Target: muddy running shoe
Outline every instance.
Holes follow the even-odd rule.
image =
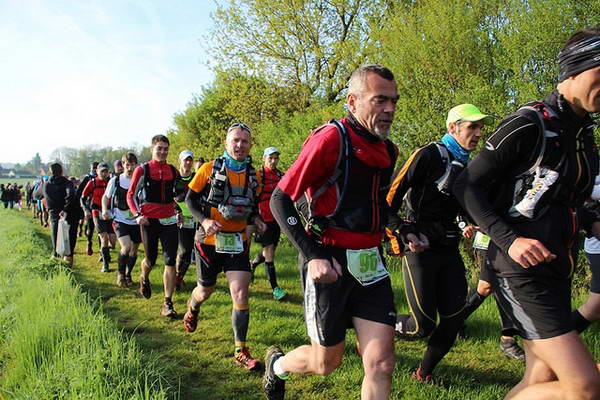
[[[160,311],[161,315],[167,317],[171,318],[175,318],[177,316],[177,312],[174,309],[173,303],[171,302],[164,302],[162,306]]]
[[[187,332],[191,333],[195,331],[197,327],[199,311],[199,309],[195,310],[192,309],[188,301],[188,307],[183,319],[184,330]]]
[[[287,294],[287,292],[279,287],[277,287],[273,290],[272,294],[274,299],[280,301],[278,300],[282,300]]]
[[[411,376],[412,379],[417,381],[426,383],[427,384],[433,385],[433,376],[431,375],[427,375],[423,376],[421,368],[420,367],[415,370]]]
[[[151,296],[151,287],[149,279],[145,280],[141,276],[140,278],[140,286],[139,291],[142,296],[148,300]]]
[[[258,368],[260,364],[258,360],[251,358],[248,347],[244,347],[240,350],[234,353],[234,357],[236,364],[241,366],[248,370],[254,370]]]
[[[265,358],[265,373],[263,379],[263,389],[268,400],[283,400],[285,395],[285,385],[286,381],[274,374],[273,367],[275,361],[284,355],[281,349],[277,346],[272,346],[267,351]]]
[[[522,348],[519,346],[514,338],[508,339],[500,339],[500,350],[507,358],[517,360],[525,360],[525,354]]]
[[[122,273],[118,273],[117,275],[117,279],[116,283],[119,287],[123,288],[127,287],[127,283],[125,275]]]
[[[185,283],[183,279],[183,275],[182,275],[179,273],[177,273],[175,279],[175,289],[178,290],[182,290],[185,285]]]
[[[128,287],[132,287],[133,285],[133,283],[131,275],[125,275],[125,280],[127,288]]]

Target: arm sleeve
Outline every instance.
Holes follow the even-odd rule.
[[[142,178],[144,173],[144,169],[142,165],[139,165],[134,171],[126,196],[128,205],[133,215],[136,215],[141,212],[141,211],[136,199],[137,194],[139,185],[142,183]]]
[[[531,152],[536,146],[539,135],[539,130],[535,124],[524,117],[517,117],[500,126],[496,132],[488,139],[484,147],[474,160],[470,162],[464,170],[457,178],[453,187],[453,193],[459,202],[481,229],[485,233],[506,253],[517,236],[510,224],[503,220],[491,203],[487,195],[487,188],[497,182],[514,177],[508,175],[515,165],[527,165],[535,155]]]
[[[270,207],[274,217],[281,229],[287,236],[295,247],[299,250],[308,261],[313,259],[326,258],[320,246],[305,230],[301,222],[301,219],[290,196],[277,187],[272,194],[270,201]]]

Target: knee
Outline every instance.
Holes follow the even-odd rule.
[[[326,359],[324,359],[317,363],[314,373],[318,375],[324,376],[328,376],[333,372],[341,365],[342,357],[329,357]]]
[[[232,300],[234,304],[244,307],[248,305],[248,291],[243,289],[237,289],[231,291]]]
[[[368,359],[363,359],[363,363],[365,375],[372,375],[390,377],[392,376],[395,365],[395,357],[393,353],[389,354],[379,354],[375,356]]]

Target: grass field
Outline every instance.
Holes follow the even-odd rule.
[[[261,383],[262,373],[244,371],[232,362],[233,340],[231,326],[231,303],[224,277],[220,276],[215,294],[201,309],[198,329],[193,335],[183,331],[181,319],[168,320],[158,314],[162,299],[162,278],[161,257],[151,276],[153,296],[147,300],[138,295],[136,288],[122,289],[115,286],[115,273],[101,273],[96,241],[94,256],[82,255],[86,244],[80,237],[76,251],[73,276],[90,299],[96,299],[104,315],[120,329],[126,338],[131,336],[143,355],[142,360],[160,359],[160,364],[170,370],[167,380],[169,384],[168,397],[178,399],[262,399]],[[523,363],[504,359],[498,351],[499,325],[494,301],[489,300],[469,319],[467,340],[460,340],[436,370],[436,384],[432,386],[420,384],[410,379],[410,374],[418,364],[426,345],[425,341],[396,341],[397,364],[394,375],[392,399],[500,399],[519,379],[523,372]],[[276,302],[271,297],[270,288],[263,267],[259,268],[255,282],[251,288],[251,313],[248,339],[252,354],[261,360],[268,346],[278,343],[286,352],[307,342],[301,304],[302,300],[296,262],[296,251],[285,240],[278,250],[276,261],[280,285],[290,293],[283,302]],[[353,331],[348,331],[345,357],[341,367],[329,377],[293,375],[288,384],[287,399],[358,399],[362,375],[361,360],[355,351],[355,337]],[[402,289],[399,263],[395,259],[390,265],[398,309],[406,313],[407,309]],[[182,315],[195,278],[195,269],[192,265],[186,280],[188,284],[182,292],[176,293],[174,300],[176,310]],[[593,326],[584,337],[597,359],[600,355],[600,344],[596,338],[598,330]],[[35,224],[28,213],[19,213],[21,222]],[[140,253],[133,280],[138,281]],[[9,211],[2,210],[0,217],[4,220]],[[46,229],[34,228],[47,235]],[[113,261],[117,258],[114,250]]]

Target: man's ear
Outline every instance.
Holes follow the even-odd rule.
[[[347,96],[347,103],[349,111],[354,114],[356,110],[358,98],[357,97],[355,94],[349,93]]]

